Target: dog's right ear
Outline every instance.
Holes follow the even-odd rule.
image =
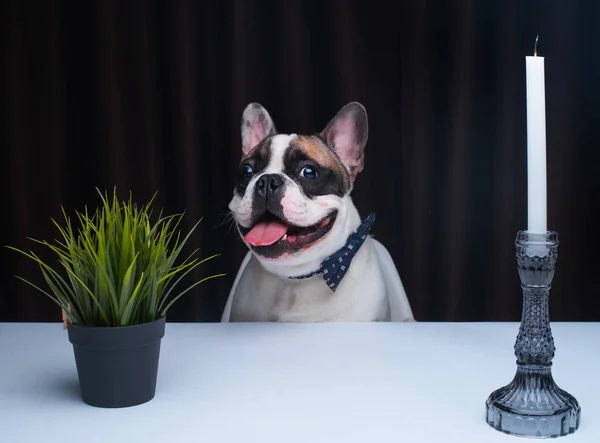
[[[250,103],[244,110],[242,115],[241,128],[242,150],[244,155],[245,155],[265,138],[276,134],[276,130],[273,122],[269,114],[265,108],[258,103]]]
[[[333,150],[348,169],[350,173],[351,180],[354,181],[358,173],[362,172],[364,165],[364,152],[368,137],[368,122],[366,110],[359,102],[351,102],[342,108],[321,133],[320,135],[326,142],[329,147]]]

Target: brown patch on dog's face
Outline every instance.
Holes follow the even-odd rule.
[[[321,166],[329,168],[340,175],[348,174],[347,169],[332,150],[327,147],[325,143],[315,136],[300,136],[291,143],[297,146],[311,158],[318,162]]]
[[[334,152],[328,148],[322,140],[315,136],[305,136],[301,135],[292,140],[284,155],[284,172],[300,186],[308,197],[331,195],[344,196],[351,190],[351,184],[350,175],[347,169]],[[305,168],[309,169],[314,174],[307,174]]]

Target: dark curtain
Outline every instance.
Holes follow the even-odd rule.
[[[186,295],[170,312],[169,321],[218,321],[245,248],[225,219],[241,152],[239,128],[241,113],[248,101],[259,101],[270,111],[280,132],[312,133],[321,130],[342,105],[357,99],[366,106],[371,123],[365,170],[358,178],[353,197],[362,214],[373,211],[379,214],[373,233],[392,253],[418,321],[512,321],[520,319],[521,294],[516,270],[514,240],[517,230],[526,228],[526,154],[525,55],[531,55],[536,34],[540,33],[539,54],[546,57],[548,226],[560,234],[559,260],[551,295],[551,318],[556,321],[600,321],[600,300],[594,281],[600,262],[592,242],[597,224],[592,214],[599,197],[600,73],[600,5],[594,1],[395,1],[130,1],[104,0],[67,2],[11,0],[3,2],[0,24],[2,47],[2,130],[0,243],[40,251],[26,237],[53,240],[58,234],[49,219],[61,217],[61,204],[69,212],[98,204],[97,187],[111,191],[115,185],[123,199],[131,189],[137,202],[144,203],[158,190],[157,205],[169,213],[186,211],[184,231],[204,217],[189,246],[200,247],[200,256],[223,254],[199,268],[193,279],[224,271],[229,276],[207,282]],[[43,284],[36,265],[4,247],[0,252],[0,321],[60,321],[59,308],[15,278],[14,273]]]

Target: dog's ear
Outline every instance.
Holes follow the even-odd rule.
[[[276,130],[273,122],[269,114],[265,108],[258,103],[250,103],[245,108],[242,115],[241,127],[242,149],[244,155],[245,155],[265,138],[276,134]]]
[[[351,178],[353,181],[359,172],[361,172],[364,166],[364,151],[368,136],[368,122],[366,110],[359,102],[353,102],[344,106],[328,124],[320,135],[326,142],[329,147],[334,151],[349,170]]]

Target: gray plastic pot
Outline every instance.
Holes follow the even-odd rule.
[[[68,329],[69,340],[73,346],[82,399],[88,405],[106,408],[119,408],[133,406],[148,402],[155,397],[161,341],[165,331],[165,316],[157,321],[136,325],[120,327],[88,327],[69,324]]]

